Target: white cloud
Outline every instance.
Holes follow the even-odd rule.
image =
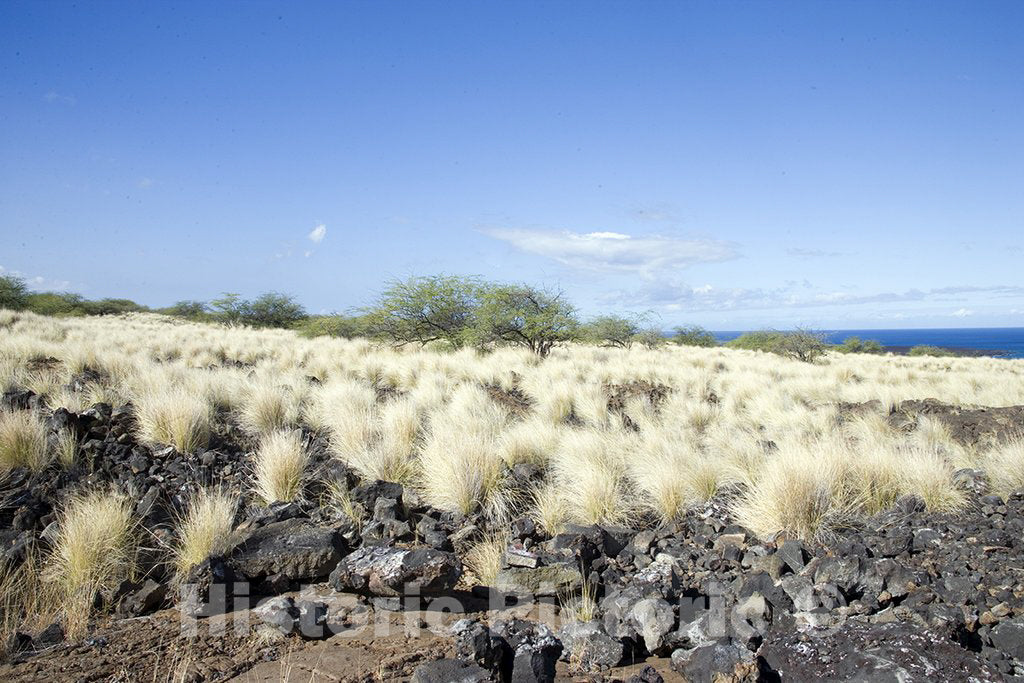
[[[152,187],[154,183],[154,179],[147,177],[143,177],[137,181],[138,187],[143,189]]]
[[[307,236],[309,240],[318,245],[325,237],[327,233],[326,225],[321,223],[316,226]]]
[[[872,305],[912,302],[938,302],[961,301],[968,295],[984,296],[989,299],[1002,298],[1024,298],[1024,286],[955,286],[925,290],[912,289],[901,292],[883,292],[872,294],[854,294],[846,292],[829,292],[807,293],[805,287],[792,285],[774,288],[717,288],[707,285],[697,287],[659,278],[634,291],[621,291],[610,294],[606,299],[609,303],[634,307],[663,307],[669,310],[685,309],[692,311],[752,310],[782,308],[817,308],[841,306]],[[974,310],[963,307],[948,315],[963,318],[974,314]]]
[[[18,270],[12,270],[0,265],[0,275],[4,275],[11,276],[23,279],[25,283],[30,289],[38,291],[49,290],[66,290],[72,287],[71,281],[50,279],[42,276],[28,276]]]
[[[496,228],[483,230],[484,234],[506,242],[523,251],[550,258],[570,267],[593,270],[632,272],[648,279],[660,271],[686,267],[694,264],[729,260],[738,256],[734,245],[719,240],[662,236],[633,236],[618,232],[602,231],[586,233],[541,230]]]

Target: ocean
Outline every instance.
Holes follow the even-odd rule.
[[[842,330],[826,331],[827,339],[830,343],[840,343],[846,338],[855,336],[865,340],[876,340],[886,347],[904,349],[918,345],[930,345],[957,350],[984,351],[995,357],[1006,358],[1024,358],[1024,328],[956,328],[936,329],[880,329]],[[717,331],[713,333],[721,343],[739,336],[743,332],[731,331]]]

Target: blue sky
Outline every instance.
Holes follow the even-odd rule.
[[[0,7],[0,268],[26,276],[37,288],[70,289],[90,297],[126,296],[154,306],[236,290],[248,296],[269,290],[292,292],[314,313],[362,305],[389,278],[447,271],[565,288],[584,313],[650,311],[670,325],[693,322],[717,329],[803,325],[823,328],[1024,325],[1024,40],[1024,2],[604,3],[563,2],[127,3],[4,2]]]

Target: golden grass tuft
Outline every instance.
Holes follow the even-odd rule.
[[[229,547],[234,518],[238,503],[237,497],[223,490],[206,488],[199,490],[190,498],[185,513],[177,524],[177,540],[173,548],[175,570],[180,577],[194,566],[204,561],[208,557],[223,554]]]
[[[504,534],[493,534],[486,537],[469,548],[464,557],[464,563],[479,585],[488,586],[493,585],[502,565],[503,556],[509,541],[508,536]]]
[[[137,396],[134,401],[139,437],[144,441],[154,444],[170,445],[180,452],[189,453],[206,446],[210,437],[212,418],[211,406],[204,394],[192,392],[180,387],[157,387]]]
[[[81,633],[85,629],[97,594],[112,591],[120,581],[130,577],[134,572],[137,547],[136,525],[132,515],[131,503],[125,494],[92,492],[74,495],[58,513],[58,525],[51,552],[44,570],[44,578],[54,585],[64,602],[65,629],[70,633]]]
[[[50,461],[47,445],[47,434],[45,424],[37,414],[31,411],[17,411],[13,412],[0,412],[0,470],[8,470],[18,467],[26,467],[32,470],[43,469]]]
[[[293,502],[301,496],[309,455],[302,441],[301,433],[294,431],[290,432],[276,432],[263,438],[256,453],[253,483],[254,494],[266,505],[276,502]]]

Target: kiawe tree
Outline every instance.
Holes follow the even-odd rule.
[[[27,306],[29,293],[27,286],[23,279],[15,276],[0,276],[0,308],[14,310],[19,310],[23,309]]]
[[[454,348],[462,347],[470,338],[470,331],[475,323],[475,313],[479,305],[483,286],[477,278],[445,275],[435,275],[390,281],[375,303],[365,310],[365,319],[369,333],[398,345],[417,343],[423,345],[433,342],[443,342]]]
[[[474,339],[481,344],[504,343],[526,347],[541,357],[546,357],[555,345],[575,338],[579,325],[575,309],[564,297],[562,292],[550,292],[526,285],[510,284],[488,285],[483,292],[473,328]]]

